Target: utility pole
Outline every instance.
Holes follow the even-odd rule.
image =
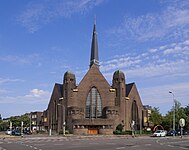
[[[175,136],[175,96],[173,92],[169,91],[170,95],[171,93],[173,97],[173,136]]]

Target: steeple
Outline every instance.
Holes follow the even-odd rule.
[[[95,65],[99,66],[99,62],[98,51],[98,44],[97,39],[96,24],[96,18],[95,16],[94,24],[93,33],[92,40],[91,51],[90,66],[90,68],[93,64],[97,64]]]

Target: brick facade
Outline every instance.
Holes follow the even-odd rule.
[[[112,85],[110,85],[100,71],[98,61],[94,59],[98,56],[92,55],[93,57],[90,64],[90,67],[88,71],[81,81],[77,87],[76,84],[76,78],[74,74],[70,72],[65,72],[63,80],[63,84],[55,84],[49,104],[47,110],[48,130],[52,130],[58,132],[58,133],[63,130],[64,122],[67,130],[71,133],[76,134],[112,134],[116,127],[120,124],[124,125],[124,130],[131,130],[131,122],[135,121],[135,129],[139,130],[143,128],[143,119],[142,112],[144,109],[138,92],[135,83],[126,84],[125,76],[123,72],[119,71],[115,71],[113,75]],[[92,43],[91,53],[97,54],[99,47],[92,45],[97,42],[96,31],[96,27],[94,27],[93,36],[93,41],[95,38],[95,42]]]

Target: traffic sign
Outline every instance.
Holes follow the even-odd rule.
[[[183,128],[185,125],[185,119],[181,118],[179,121],[179,125]]]

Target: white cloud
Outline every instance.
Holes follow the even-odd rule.
[[[7,90],[1,89],[0,90],[0,94],[3,94],[9,92]]]
[[[189,88],[189,83],[187,82],[183,83],[179,83],[167,84],[159,86],[150,87],[146,88],[142,88],[141,87],[140,92],[142,99],[143,103],[145,104],[149,104],[155,106],[159,106],[164,105],[168,103],[171,105],[172,105],[173,101],[173,99],[172,95],[169,94],[169,91],[172,91],[174,93],[175,97],[175,99],[182,103],[183,106],[185,106],[189,104],[188,100],[189,94],[188,90]],[[166,110],[161,110],[164,111]],[[169,107],[171,108],[171,106]]]
[[[189,62],[181,61],[177,61],[175,62],[168,63],[156,64],[149,64],[146,66],[141,66],[140,68],[136,68],[126,71],[128,76],[135,77],[144,77],[144,78],[160,76],[167,76],[172,75],[170,76],[181,75],[189,75],[189,71],[185,71],[188,70],[189,70]]]
[[[33,89],[29,92],[30,93],[22,96],[3,96],[5,97],[1,96],[0,99],[0,103],[5,104],[15,104],[13,103],[20,104],[47,104],[50,98],[50,92],[38,89]]]
[[[157,52],[157,49],[150,49],[149,52],[153,53]]]
[[[20,79],[16,79],[4,78],[0,78],[0,85],[5,84],[12,82],[23,82],[25,81]]]
[[[107,32],[118,37],[116,41],[117,42],[118,40],[123,41],[123,39],[128,40],[143,41],[160,40],[173,38],[174,39],[183,39],[188,37],[189,33],[189,11],[188,7],[181,6],[181,4],[177,2],[177,5],[173,5],[173,3],[171,2],[163,5],[166,6],[165,9],[160,12],[156,13],[150,13],[150,12],[144,15],[133,17],[126,15],[123,20],[122,23],[113,29]],[[183,3],[187,3],[188,4],[187,0],[183,0]]]
[[[183,43],[186,45],[189,45],[189,40],[187,40]]]
[[[24,64],[30,64],[37,63],[39,64],[36,64],[41,66],[41,64],[38,63],[39,58],[40,58],[38,54],[31,54],[29,55],[10,55],[2,56],[0,57],[0,61],[9,62],[9,63],[18,64],[22,64],[26,65]]]
[[[29,93],[25,95],[15,96],[11,95],[12,96],[6,96],[0,95],[0,105],[1,115],[2,113],[3,117],[7,117],[12,116],[25,114],[26,112],[37,111],[42,111],[47,108],[47,106],[49,102],[50,96],[50,92],[38,89],[34,89],[29,92]],[[7,108],[9,109],[7,112]]]
[[[29,95],[26,95],[26,97],[41,97],[47,95],[45,94],[49,94],[50,93],[39,89],[33,89],[31,90]]]
[[[40,2],[29,3],[28,5],[17,18],[17,21],[30,32],[33,33],[40,29],[41,27],[42,26],[48,23],[57,18],[61,17],[65,18],[70,17],[75,14],[77,13],[80,14],[84,14],[88,12],[90,10],[102,3],[105,0],[66,0],[58,1],[60,0],[48,1],[44,0]]]
[[[164,76],[184,76],[189,75],[189,47],[187,44],[186,39],[186,41],[178,43],[171,43],[167,45],[160,46],[156,48],[152,48],[143,53],[139,54],[131,54],[127,53],[127,55],[122,55],[112,59],[113,60],[103,61],[101,64],[101,71],[104,72],[105,76],[107,77],[111,77],[111,72],[116,70],[119,69],[125,72],[129,76],[133,78],[139,77],[143,77],[145,78],[149,77]]]

